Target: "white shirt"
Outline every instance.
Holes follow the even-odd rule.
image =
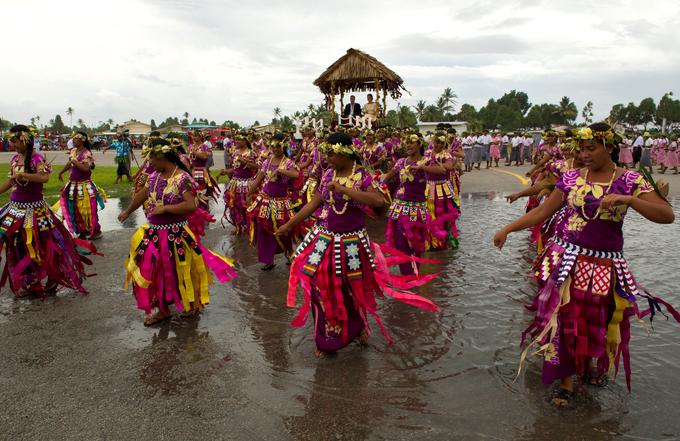
[[[635,140],[633,144],[634,147],[640,147],[644,145],[644,140],[642,136],[638,136]]]
[[[521,137],[517,136],[514,136],[511,141],[512,147],[517,147],[520,143],[521,145],[522,141]]]
[[[501,139],[502,144],[508,144],[509,140],[508,136],[506,135],[504,135]]]
[[[523,141],[524,146],[530,146],[533,142],[533,138],[529,137],[525,137]]]
[[[466,136],[462,141],[464,150],[471,149],[472,147],[473,142],[472,141],[472,137],[470,136]]]
[[[648,138],[645,142],[644,144],[645,148],[651,148],[653,144],[653,140],[650,138]]]

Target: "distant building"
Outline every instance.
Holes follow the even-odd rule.
[[[467,131],[467,123],[463,121],[436,122],[429,122],[417,121],[417,127],[421,134],[425,134],[428,132],[434,132],[437,130],[437,126],[442,125],[448,125],[456,130],[459,134],[463,132]]]
[[[262,132],[271,133],[275,133],[276,131],[276,126],[273,124],[265,124],[267,125],[253,126],[252,129],[257,133],[264,133]]]
[[[160,132],[164,134],[169,133],[183,133],[184,129],[182,125],[178,124],[174,125],[170,125],[159,129]]]
[[[148,135],[152,132],[151,125],[141,122],[134,120],[130,120],[120,125],[116,128],[116,132],[122,132],[128,130],[130,136],[141,135]]]

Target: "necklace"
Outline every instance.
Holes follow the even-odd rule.
[[[154,207],[158,201],[157,196],[157,189],[158,181],[159,181],[161,177],[160,172],[158,176],[158,177],[154,183],[154,185],[151,194],[152,202],[154,202]],[[161,203],[164,203],[163,198],[165,194],[170,186],[169,184],[171,179],[175,176],[176,171],[178,170],[178,166],[176,165],[172,173],[169,178],[166,179],[167,184],[165,188],[163,189],[163,193],[161,196]]]
[[[18,159],[14,163],[12,167],[12,174],[15,175],[17,174],[25,171],[23,166],[17,164],[22,164],[24,159],[22,158],[20,162]],[[18,180],[20,179],[14,178],[15,183],[23,187],[27,186],[29,182],[30,182],[28,178],[27,178],[23,181]]]
[[[334,183],[336,180],[342,185],[346,184],[351,184],[353,189],[355,181],[356,162],[354,162],[349,176],[347,177],[337,179],[337,172],[338,171],[334,170],[332,180]],[[335,206],[335,201],[333,191],[329,191],[331,209],[338,215],[343,215],[349,207],[350,201],[346,199],[343,207],[341,210],[337,210]],[[343,199],[347,198],[343,194]]]
[[[587,216],[585,212],[585,199],[583,204],[580,208],[581,213],[584,219],[589,220],[587,221],[593,220],[599,217],[601,208],[599,204],[595,213],[592,218]],[[606,188],[603,193],[602,198],[604,198],[609,192],[614,181],[616,177],[617,172],[617,168],[615,166],[610,180]],[[584,179],[586,184],[590,185],[590,187],[594,189],[596,184],[592,184],[588,182],[589,169],[586,169],[586,171]]]
[[[271,182],[275,181],[277,176],[275,172],[284,168],[286,162],[283,157],[282,159],[281,157],[279,164],[272,170],[270,166],[271,166],[271,162],[268,164],[266,172],[266,176],[267,182]]]

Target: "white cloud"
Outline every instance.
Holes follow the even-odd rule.
[[[121,121],[131,118],[156,121],[185,112],[221,122],[227,118],[244,123],[270,120],[274,106],[289,114],[323,98],[311,82],[349,47],[357,47],[379,58],[401,75],[413,96],[404,96],[403,105],[411,105],[421,98],[431,102],[446,87],[452,87],[463,101],[479,106],[511,89],[525,90],[533,103],[552,102],[567,94],[581,107],[589,98],[595,102],[596,116],[605,116],[613,103],[635,101],[649,95],[657,99],[668,90],[680,91],[680,3],[667,0],[597,2],[520,0],[500,3],[487,0],[450,3],[434,0],[328,4],[307,0],[289,2],[194,0],[141,0],[97,1],[1,0],[5,41],[0,79],[3,89],[0,98],[0,115],[14,121],[25,121],[38,114],[44,122],[71,106],[89,125],[110,118]]]

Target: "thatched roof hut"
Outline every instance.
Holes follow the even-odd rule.
[[[345,55],[340,58],[321,74],[313,83],[327,96],[355,91],[380,90],[389,92],[392,99],[398,99],[401,95],[401,90],[404,90],[402,78],[375,58],[359,50],[350,48]]]

